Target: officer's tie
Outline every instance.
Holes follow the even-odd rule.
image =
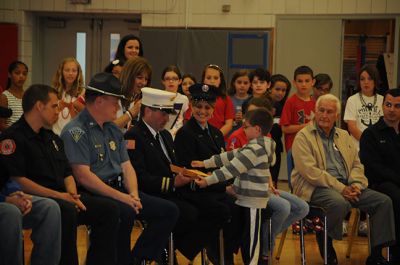
[[[155,137],[156,141],[156,143],[160,149],[165,155],[169,161],[170,163],[171,161],[171,160],[169,156],[163,141],[162,138],[158,132],[157,132]]]

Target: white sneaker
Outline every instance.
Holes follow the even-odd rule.
[[[365,221],[360,221],[358,229],[358,236],[362,236],[366,237],[368,234],[368,229],[367,222]]]
[[[348,235],[348,221],[346,220],[344,220],[342,226],[342,236],[344,236],[344,237]]]

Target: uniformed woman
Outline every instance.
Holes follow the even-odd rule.
[[[225,145],[223,136],[221,131],[209,124],[208,120],[212,117],[216,100],[217,92],[216,87],[210,85],[198,84],[190,86],[189,90],[192,97],[191,103],[192,111],[192,118],[177,132],[175,140],[175,148],[178,164],[187,168],[191,168],[191,161],[196,160],[204,160],[210,158],[213,154],[218,154],[225,151]],[[235,200],[234,196],[229,194],[231,187],[229,183],[222,183],[205,188],[200,190],[194,182],[182,188],[182,196],[188,200],[207,210],[210,219],[214,220],[218,223],[223,222],[225,245],[225,264],[233,264],[233,254],[238,248],[241,236],[240,215],[239,208],[234,204]],[[216,264],[218,259],[217,238],[214,245],[209,247],[207,253],[213,264]],[[204,173],[207,170],[203,169]]]

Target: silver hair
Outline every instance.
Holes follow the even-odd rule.
[[[326,94],[321,96],[317,99],[316,106],[316,112],[322,101],[332,101],[336,103],[336,114],[340,114],[341,112],[341,103],[340,101],[335,95],[331,94]]]

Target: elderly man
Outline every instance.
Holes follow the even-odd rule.
[[[320,206],[326,209],[328,221],[328,264],[337,264],[337,258],[331,239],[341,240],[342,236],[342,221],[353,206],[368,213],[371,219],[371,254],[367,259],[366,265],[379,264],[390,264],[382,258],[382,248],[390,244],[395,240],[394,233],[394,220],[391,199],[385,195],[367,188],[368,182],[365,176],[363,167],[359,159],[357,149],[353,144],[348,132],[334,126],[340,115],[340,102],[337,97],[329,94],[318,97],[314,121],[300,131],[296,136],[293,146],[293,155],[295,167],[292,173],[292,183],[295,194],[314,205]],[[321,231],[316,235],[321,255],[323,252],[323,235]]]
[[[391,248],[392,257],[391,260],[394,264],[400,264],[400,173],[400,137],[399,133],[400,129],[400,88],[388,90],[385,95],[382,109],[384,116],[375,124],[368,128],[364,131],[360,140],[360,160],[364,164],[366,177],[368,178],[371,188],[387,195],[392,199],[396,226],[396,234],[397,244]]]
[[[162,256],[170,234],[177,220],[179,213],[178,208],[171,202],[139,192],[135,171],[130,162],[122,132],[112,121],[116,119],[116,114],[120,107],[119,102],[123,95],[119,81],[110,73],[99,73],[92,78],[85,93],[86,107],[76,118],[66,125],[61,134],[65,144],[66,153],[74,174],[82,188],[99,198],[111,199],[119,210],[119,228],[117,234],[117,246],[110,244],[108,248],[117,248],[117,265],[124,265],[140,264],[145,261],[155,261],[160,263],[163,261]],[[138,239],[131,254],[131,233],[135,218],[146,220],[146,227]]]

